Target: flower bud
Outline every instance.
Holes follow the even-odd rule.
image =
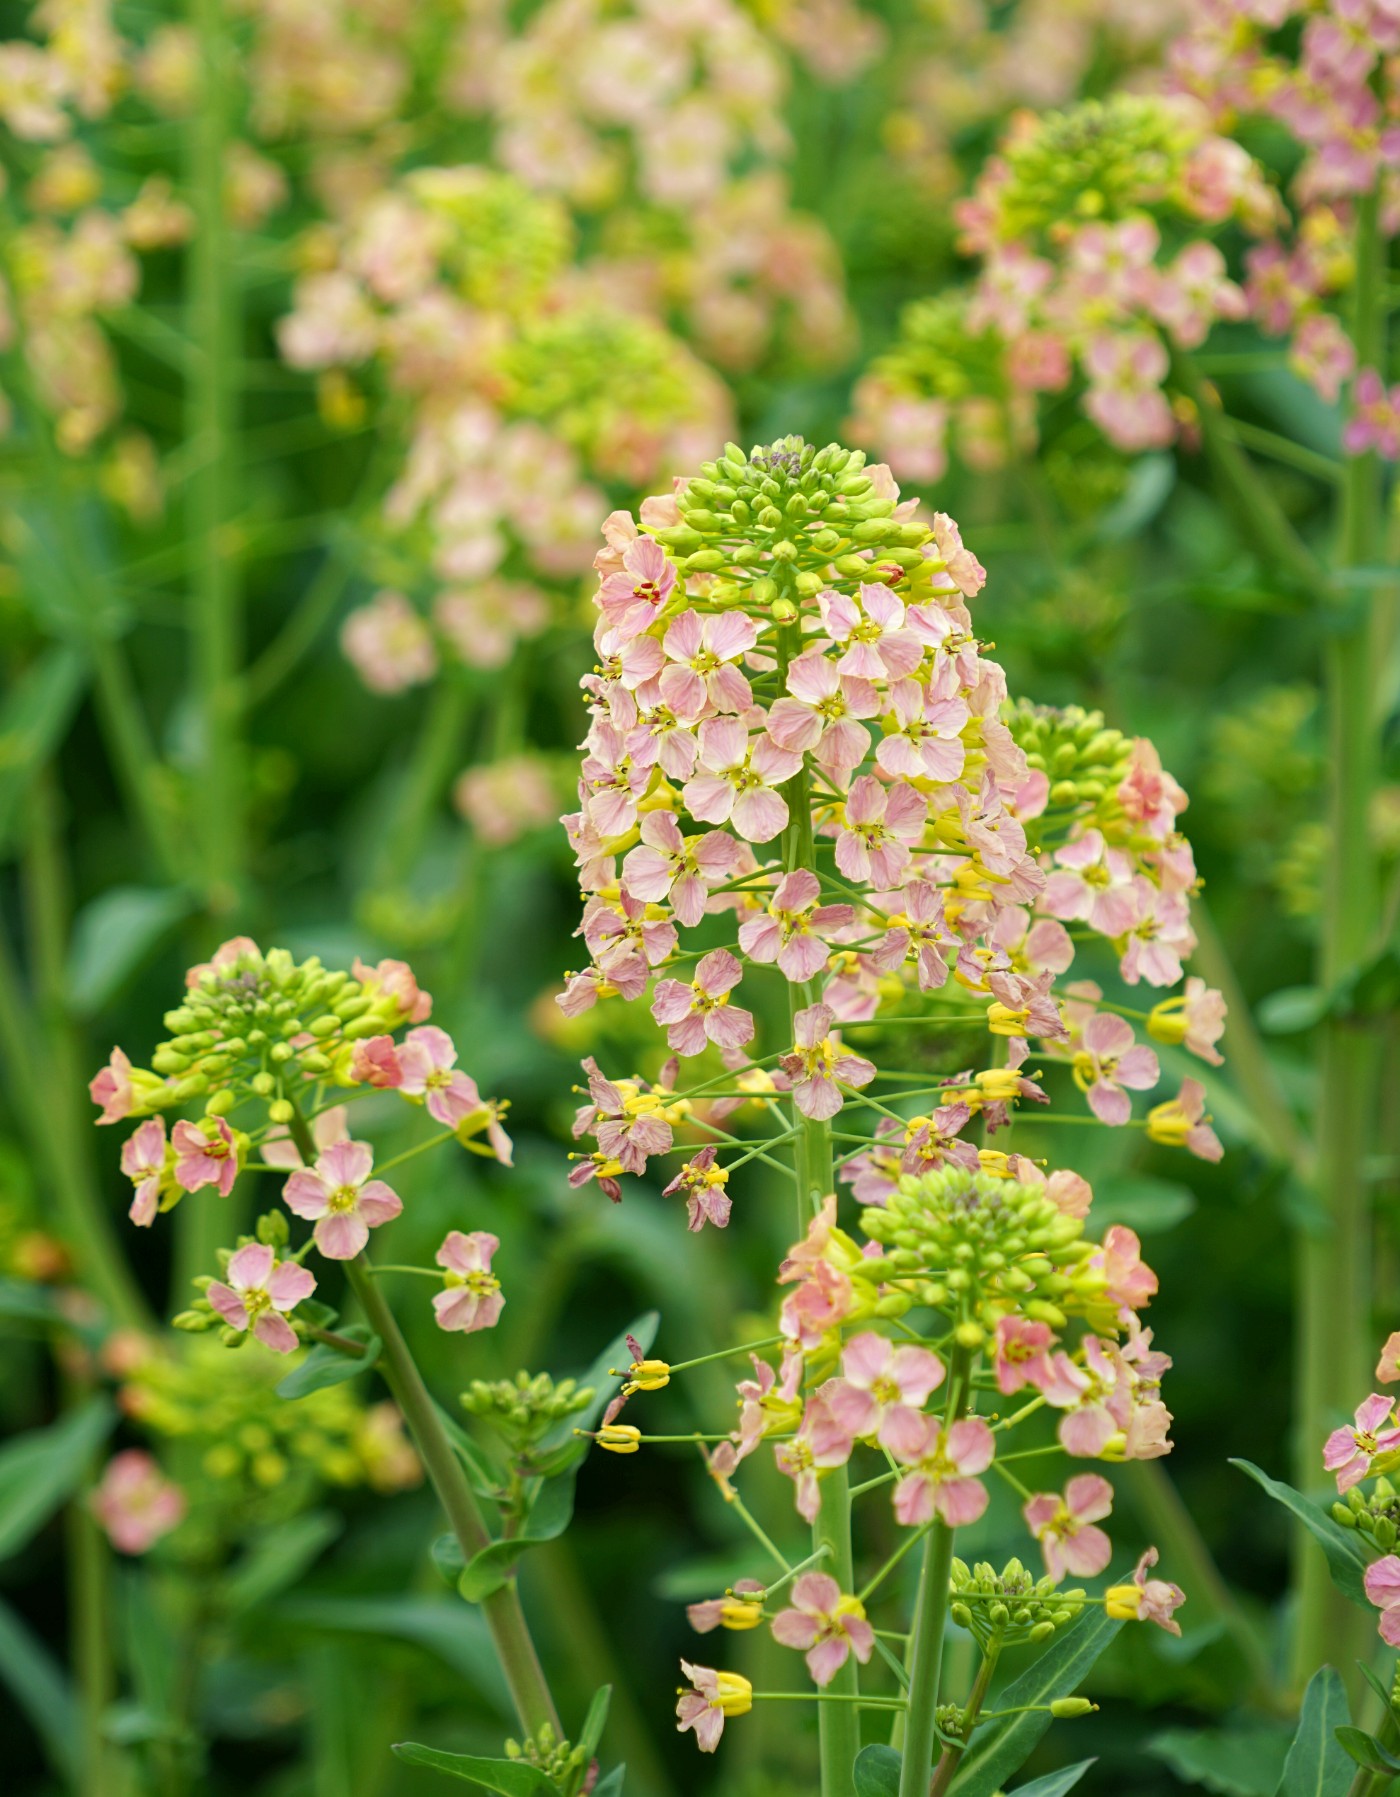
[[[1097,1712],[1099,1706],[1084,1698],[1071,1697],[1052,1700],[1049,1707],[1052,1717],[1059,1719],[1073,1719]]]
[[[600,1446],[609,1451],[628,1454],[638,1451],[641,1444],[641,1431],[633,1425],[609,1424],[599,1429],[595,1438]]]

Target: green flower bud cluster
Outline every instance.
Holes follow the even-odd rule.
[[[904,1176],[884,1207],[867,1209],[860,1220],[863,1232],[888,1250],[878,1264],[886,1281],[905,1273],[918,1276],[921,1301],[958,1317],[961,1345],[976,1349],[1004,1312],[1013,1311],[1062,1329],[1069,1313],[1092,1305],[1102,1292],[1102,1276],[1084,1269],[1095,1249],[1083,1236],[1083,1221],[1064,1215],[1046,1194],[1045,1188],[949,1165],[919,1176]]]
[[[998,1574],[989,1563],[978,1563],[971,1568],[961,1559],[953,1558],[950,1573],[950,1617],[973,1635],[984,1652],[994,1639],[1004,1646],[1041,1642],[1075,1619],[1084,1608],[1084,1589],[1058,1590],[1049,1575],[1036,1578],[1014,1557]]]
[[[901,311],[898,337],[892,348],[874,360],[869,379],[898,391],[955,405],[968,399],[1006,396],[1008,385],[1005,369],[1005,339],[991,330],[975,331],[968,325],[969,290],[959,289],[912,302]]]
[[[579,1790],[591,1764],[591,1756],[585,1747],[572,1745],[565,1739],[557,1738],[551,1725],[545,1722],[537,1732],[522,1743],[509,1738],[503,1746],[507,1758],[527,1764],[538,1769],[555,1784],[563,1797],[572,1797]]]
[[[556,1382],[545,1372],[533,1376],[522,1370],[514,1378],[491,1382],[476,1380],[459,1398],[466,1411],[497,1430],[517,1452],[536,1446],[558,1422],[587,1408],[594,1399],[595,1391],[571,1378]]]
[[[512,176],[473,165],[419,168],[408,175],[404,184],[413,199],[444,226],[439,256],[444,271],[471,304],[492,311],[513,311],[536,304],[573,257],[574,230],[566,208],[556,198],[535,193]]]
[[[164,1022],[171,1035],[154,1050],[152,1067],[166,1081],[158,1099],[146,1098],[147,1108],[171,1108],[204,1098],[206,1115],[224,1115],[249,1094],[266,1102],[268,1121],[284,1125],[294,1112],[290,1097],[307,1079],[346,1078],[354,1041],[396,1029],[405,1018],[392,992],[371,992],[345,972],[326,970],[316,956],[298,964],[285,949],[261,952],[250,945],[240,955],[199,972],[181,1005],[165,1014]]]
[[[1053,812],[1077,811],[1112,842],[1132,847],[1134,832],[1116,795],[1130,769],[1134,742],[1117,729],[1106,725],[1103,714],[1076,706],[1060,708],[1037,706],[1023,700],[1006,709],[1005,721],[1032,770],[1045,773],[1050,782],[1049,810]],[[1148,847],[1152,839],[1143,837],[1141,846]]]
[[[1008,175],[994,192],[1000,235],[1008,241],[1053,230],[1068,221],[1118,220],[1141,209],[1159,209],[1178,189],[1188,156],[1201,140],[1201,129],[1171,101],[1151,96],[1120,94],[1103,101],[1094,100],[1042,117],[1036,129],[1003,145],[1001,153]]]
[[[1375,1481],[1368,1496],[1364,1495],[1359,1487],[1351,1487],[1345,1498],[1332,1504],[1332,1515],[1341,1526],[1353,1529],[1368,1539],[1383,1554],[1392,1552],[1400,1538],[1400,1495],[1388,1477],[1382,1476]]]
[[[743,600],[772,608],[781,622],[796,616],[794,605],[828,587],[852,589],[860,582],[904,577],[931,566],[920,552],[932,535],[926,525],[894,519],[895,500],[878,494],[862,453],[832,443],[819,450],[795,436],[745,453],[733,443],[677,496],[682,522],[651,533],[673,556],[681,573],[716,575],[711,597],[721,604]]]

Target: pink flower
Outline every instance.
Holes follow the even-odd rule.
[[[178,1526],[188,1510],[182,1487],[165,1477],[154,1457],[139,1449],[129,1449],[115,1455],[106,1465],[101,1480],[90,1496],[89,1506],[117,1550],[132,1555],[146,1553],[155,1542]]]
[[[666,1153],[671,1147],[674,1132],[665,1118],[661,1099],[636,1081],[615,1083],[605,1078],[591,1056],[582,1063],[588,1078],[589,1104],[578,1109],[571,1132],[576,1140],[584,1134],[595,1134],[603,1156],[617,1160],[620,1170],[636,1175],[643,1173],[649,1158]]]
[[[665,811],[648,812],[641,820],[641,844],[631,849],[624,858],[622,872],[625,889],[648,904],[669,901],[678,920],[688,928],[696,926],[704,916],[709,889],[728,880],[734,871],[740,847],[727,833],[717,830],[694,836],[683,836],[672,813]]]
[[[1008,1314],[998,1320],[995,1341],[995,1367],[998,1389],[1005,1395],[1011,1395],[1029,1384],[1043,1391],[1052,1383],[1054,1377],[1049,1351],[1057,1339],[1048,1324]]]
[[[852,1651],[860,1663],[867,1664],[874,1650],[874,1633],[859,1599],[842,1593],[838,1581],[821,1572],[806,1572],[797,1579],[792,1590],[792,1605],[778,1614],[772,1622],[772,1634],[780,1644],[805,1651],[806,1664],[816,1685],[826,1686],[845,1663]]]
[[[675,585],[675,570],[658,544],[648,538],[637,538],[622,552],[622,570],[606,575],[595,599],[607,627],[624,643],[642,634],[662,612]]]
[[[1365,368],[1358,373],[1353,384],[1351,396],[1353,411],[1343,430],[1342,441],[1344,451],[1349,455],[1355,456],[1374,451],[1386,460],[1400,459],[1400,384],[1387,391],[1380,375],[1374,368]]]
[[[102,1113],[97,1122],[101,1125],[108,1125],[124,1119],[132,1113],[134,1096],[131,1079],[132,1064],[121,1048],[113,1048],[109,1062],[90,1080],[88,1089],[93,1102],[101,1107]]]
[[[410,966],[401,960],[383,959],[372,968],[357,957],[352,964],[353,978],[359,982],[365,994],[381,1005],[388,1003],[394,1011],[394,1027],[402,1023],[423,1024],[432,1012],[432,997],[420,988]]]
[[[1132,1404],[1130,1383],[1126,1368],[1114,1344],[1090,1335],[1083,1340],[1084,1366],[1077,1366],[1061,1351],[1051,1359],[1052,1381],[1041,1388],[1050,1404],[1067,1411],[1058,1428],[1058,1438],[1068,1454],[1083,1458],[1099,1457],[1114,1437],[1126,1431],[1131,1418]]]
[[[951,1527],[960,1527],[978,1520],[987,1508],[988,1492],[976,1476],[986,1471],[995,1456],[995,1440],[989,1425],[980,1417],[965,1418],[945,1429],[932,1417],[923,1417],[922,1440],[913,1452],[899,1456],[911,1468],[898,1479],[893,1492],[894,1512],[899,1523],[908,1528],[930,1522],[936,1514]]]
[[[1133,881],[1137,915],[1129,932],[1120,963],[1120,973],[1127,984],[1137,984],[1141,978],[1156,986],[1174,985],[1182,976],[1182,960],[1196,947],[1196,939],[1189,926],[1188,904],[1184,893],[1155,885],[1152,881],[1140,875]]]
[[[783,876],[766,911],[746,920],[739,928],[738,941],[746,956],[761,964],[775,963],[790,982],[803,983],[810,981],[826,966],[829,951],[822,935],[849,926],[854,918],[854,908],[847,904],[814,908],[820,896],[820,881],[808,869],[799,869]]]
[[[687,1208],[687,1227],[692,1232],[699,1232],[707,1222],[721,1229],[728,1226],[733,1202],[723,1188],[729,1177],[727,1169],[715,1166],[718,1150],[716,1144],[708,1144],[697,1151],[663,1190],[663,1197],[685,1193]]]
[[[905,626],[905,604],[884,584],[863,584],[859,601],[827,589],[818,594],[818,602],[827,630],[838,645],[848,645],[836,665],[837,673],[857,676],[865,680],[897,681],[913,673],[922,660],[923,646]]]
[[[422,1099],[430,1116],[446,1128],[456,1129],[470,1114],[484,1107],[475,1081],[456,1068],[457,1050],[446,1032],[435,1026],[429,1025],[411,1029],[396,1052],[401,1076],[398,1088],[406,1097]]]
[[[1074,1055],[1072,1074],[1081,1091],[1086,1092],[1091,1110],[1102,1122],[1112,1125],[1125,1125],[1131,1118],[1132,1108],[1127,1089],[1148,1090],[1157,1084],[1160,1066],[1153,1050],[1136,1044],[1131,1024],[1110,1012],[1097,1012],[1085,1026],[1080,1049]]]
[[[750,1579],[737,1579],[726,1597],[689,1604],[686,1608],[687,1619],[695,1632],[708,1633],[721,1626],[746,1629],[761,1622],[766,1588],[758,1581]]]
[[[1090,382],[1083,408],[1115,446],[1128,452],[1164,447],[1172,442],[1177,431],[1172,411],[1160,387],[1169,369],[1167,352],[1157,335],[1137,330],[1117,333],[1101,332],[1091,338],[1081,360]]]
[[[1144,1309],[1158,1289],[1158,1277],[1140,1258],[1140,1239],[1129,1227],[1114,1224],[1106,1231],[1102,1245],[1089,1263],[1090,1267],[1104,1274],[1109,1299],[1121,1307],[1133,1311]]]
[[[753,701],[748,681],[733,663],[753,648],[758,638],[758,626],[745,612],[732,610],[706,616],[690,611],[680,614],[668,628],[662,647],[667,663],[659,675],[661,699],[680,717],[697,718],[709,707],[722,712],[746,713]]]
[[[958,524],[946,513],[935,512],[931,520],[936,557],[925,554],[936,566],[941,563],[941,569],[954,589],[967,598],[975,597],[982,589],[986,580],[986,572],[975,555],[964,545]]]
[[[384,591],[376,594],[370,603],[351,612],[341,630],[341,648],[367,688],[376,693],[394,695],[432,679],[438,669],[438,656],[429,627],[403,593]]]
[[[1116,795],[1130,820],[1141,825],[1152,836],[1164,840],[1175,827],[1176,816],[1188,805],[1187,795],[1171,775],[1162,768],[1158,751],[1147,739],[1139,738],[1134,741],[1129,771],[1120,784]]]
[[[605,718],[596,721],[589,735],[589,752],[582,765],[581,774],[589,821],[604,839],[624,834],[636,826],[639,802],[651,781],[651,766],[637,763],[631,755],[629,737]]]
[[[881,971],[894,971],[912,956],[916,961],[918,982],[921,992],[943,987],[948,976],[949,962],[959,944],[959,939],[946,922],[941,891],[925,881],[913,881],[905,887],[902,895],[903,911],[890,914],[888,931],[871,958]]]
[[[820,1480],[822,1473],[847,1464],[852,1450],[853,1439],[829,1413],[824,1399],[818,1393],[808,1404],[797,1434],[792,1439],[774,1445],[774,1457],[779,1471],[794,1481],[794,1501],[798,1512],[807,1523],[814,1522],[820,1507]]]
[[[1156,1565],[1159,1557],[1156,1548],[1148,1548],[1141,1557],[1133,1576],[1133,1583],[1138,1590],[1136,1613],[1141,1620],[1154,1622],[1168,1632],[1180,1637],[1181,1627],[1174,1619],[1174,1610],[1187,1600],[1181,1588],[1172,1583],[1147,1577],[1149,1569]]]
[[[1223,1065],[1223,1058],[1214,1046],[1224,1032],[1228,1009],[1221,992],[1206,986],[1204,980],[1194,975],[1188,977],[1184,993],[1162,1001],[1153,1007],[1148,1024],[1149,1034],[1169,1043],[1182,1043],[1192,1053],[1212,1065]]]
[[[403,1083],[403,1070],[398,1057],[398,1046],[388,1033],[355,1041],[350,1070],[352,1081],[368,1084],[380,1089],[396,1089]]]
[[[646,904],[624,887],[620,888],[615,902],[598,893],[590,896],[585,904],[581,932],[596,964],[605,974],[616,961],[628,961],[639,952],[651,967],[660,965],[674,953],[678,939],[676,928],[668,917],[651,915]]]
[[[850,1339],[843,1348],[841,1363],[844,1377],[828,1381],[822,1390],[832,1416],[854,1439],[870,1439],[899,1456],[902,1452],[917,1451],[923,1440],[923,1407],[934,1390],[942,1385],[947,1371],[937,1354],[912,1344],[896,1345],[874,1331],[864,1331]]]
[[[1147,1135],[1150,1140],[1169,1146],[1183,1146],[1199,1158],[1216,1163],[1223,1157],[1223,1148],[1205,1113],[1205,1088],[1196,1080],[1184,1079],[1177,1098],[1152,1107],[1147,1117]]]
[[[740,1675],[721,1672],[681,1660],[681,1669],[694,1687],[691,1691],[681,1693],[677,1704],[678,1732],[694,1731],[698,1747],[704,1752],[714,1752],[722,1735],[726,1717],[745,1714],[751,1707],[752,1685]]]
[[[858,720],[875,716],[881,709],[879,698],[870,680],[838,672],[837,666],[815,649],[796,657],[787,670],[788,697],[778,698],[768,717],[768,731],[781,748],[797,752],[811,751],[820,765],[845,773],[860,765],[869,751],[869,731]]]
[[[900,781],[888,788],[868,774],[855,780],[845,801],[842,826],[837,837],[835,857],[839,871],[849,879],[882,891],[896,887],[911,859],[909,844],[922,836],[927,817],[927,799],[913,787]]]
[[[295,1171],[284,1187],[283,1199],[295,1215],[316,1222],[313,1234],[316,1246],[328,1259],[351,1260],[366,1246],[370,1230],[397,1217],[403,1209],[400,1197],[383,1181],[369,1179],[374,1159],[368,1143],[345,1141],[329,1146],[316,1161],[314,1168]]]
[[[1378,1381],[1385,1383],[1393,1383],[1400,1379],[1400,1331],[1390,1335],[1383,1347],[1375,1375]]]
[[[699,773],[685,784],[682,794],[687,809],[695,820],[719,825],[731,821],[741,836],[753,843],[765,843],[779,834],[788,824],[788,804],[774,788],[791,778],[801,766],[801,755],[782,748],[765,732],[751,739],[746,725],[736,717],[706,719],[699,729]]]
[[[166,1127],[163,1118],[151,1118],[140,1124],[123,1146],[120,1159],[121,1169],[135,1184],[136,1190],[129,1212],[131,1221],[141,1227],[150,1226],[157,1212],[161,1185],[167,1162]]]
[[[1329,405],[1337,403],[1343,385],[1355,371],[1356,355],[1352,341],[1335,317],[1327,313],[1312,313],[1301,320],[1296,327],[1288,352],[1288,366],[1311,386]]]
[[[1389,1452],[1400,1443],[1400,1427],[1383,1425],[1393,1423],[1394,1401],[1385,1395],[1372,1393],[1357,1410],[1354,1428],[1339,1428],[1329,1436],[1324,1448],[1323,1463],[1326,1469],[1336,1474],[1338,1492],[1343,1494],[1368,1476],[1373,1459]]]
[[[897,682],[889,691],[898,728],[881,739],[875,761],[888,775],[921,778],[944,783],[958,779],[963,770],[966,752],[960,736],[970,719],[969,708],[962,698],[937,696],[936,685],[922,686],[917,680],[908,679]]]
[[[1112,939],[1123,935],[1136,920],[1132,863],[1123,852],[1108,847],[1100,831],[1090,830],[1055,853],[1056,871],[1049,876],[1039,905],[1054,918],[1083,921],[1099,933]]]
[[[793,1079],[792,1095],[797,1108],[810,1118],[825,1119],[837,1114],[844,1101],[837,1082],[861,1088],[873,1081],[877,1070],[872,1062],[842,1049],[839,1039],[829,1034],[836,1016],[829,1006],[819,1003],[797,1013],[794,1019],[795,1051],[780,1057],[780,1066]]]
[[[753,1014],[729,1003],[730,992],[740,983],[743,971],[741,962],[730,952],[720,949],[707,954],[698,964],[693,981],[689,984],[674,979],[657,982],[651,1009],[654,1020],[667,1027],[667,1043],[676,1054],[690,1056],[702,1052],[708,1040],[730,1050],[742,1047],[754,1037]]]
[[[186,1192],[193,1192],[207,1185],[214,1185],[222,1196],[228,1196],[237,1176],[239,1163],[235,1136],[223,1117],[205,1118],[203,1127],[184,1120],[176,1122],[171,1136],[176,1158],[173,1171],[176,1183]]]
[[[1057,1582],[1069,1575],[1082,1578],[1092,1577],[1103,1571],[1112,1556],[1112,1545],[1106,1533],[1094,1525],[1112,1512],[1113,1488],[1101,1475],[1082,1474],[1070,1480],[1062,1496],[1044,1493],[1033,1495],[1023,1507],[1025,1522],[1043,1548],[1047,1571]]]
[[[1364,1576],[1364,1586],[1368,1599],[1382,1611],[1377,1625],[1380,1637],[1392,1646],[1400,1646],[1400,1559],[1391,1554],[1367,1566]]]
[[[206,1292],[210,1303],[229,1326],[240,1332],[251,1328],[254,1337],[275,1351],[285,1353],[297,1348],[298,1337],[284,1316],[315,1291],[317,1280],[308,1270],[292,1261],[278,1262],[271,1247],[254,1241],[233,1253],[228,1265],[228,1283],[213,1281]]]
[[[495,1326],[505,1302],[498,1279],[490,1271],[491,1260],[499,1245],[498,1237],[486,1232],[465,1233],[454,1230],[447,1235],[434,1258],[444,1269],[444,1290],[433,1295],[432,1303],[438,1326],[447,1331],[468,1333]]]

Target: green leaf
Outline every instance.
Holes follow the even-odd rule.
[[[1366,1663],[1358,1660],[1356,1666],[1379,1699],[1384,1709],[1388,1712],[1391,1707],[1391,1690]]]
[[[544,1482],[518,1534],[495,1542],[475,1555],[462,1571],[457,1582],[459,1593],[469,1602],[478,1603],[508,1582],[521,1555],[533,1547],[555,1539],[567,1528],[572,1517],[576,1468]]]
[[[1338,1672],[1326,1665],[1313,1675],[1305,1692],[1299,1724],[1287,1756],[1277,1797],[1347,1797],[1354,1779],[1348,1756],[1335,1738],[1335,1730],[1349,1722],[1349,1709],[1345,1689]]]
[[[1116,1175],[1101,1181],[1095,1192],[1093,1214],[1095,1223],[1126,1225],[1141,1235],[1163,1231],[1176,1226],[1196,1209],[1196,1198],[1189,1188],[1178,1183],[1146,1175]]]
[[[48,649],[13,682],[0,709],[0,851],[10,846],[34,774],[63,740],[88,678],[87,658],[74,646],[60,645]]]
[[[480,1613],[446,1597],[357,1597],[321,1596],[284,1598],[266,1613],[278,1623],[311,1631],[386,1636],[412,1642],[442,1659],[506,1721],[514,1722],[515,1713],[488,1629]]]
[[[75,920],[65,979],[71,1004],[82,1017],[97,1013],[139,969],[161,939],[192,911],[191,897],[177,888],[149,888],[128,886],[109,888],[82,909]]]
[[[112,1430],[116,1420],[115,1408],[106,1398],[97,1398],[50,1427],[22,1435],[0,1449],[0,1560],[18,1552],[63,1504],[84,1484],[93,1455]]]
[[[558,1787],[540,1770],[522,1761],[489,1759],[449,1753],[414,1743],[400,1743],[393,1746],[392,1753],[409,1764],[427,1766],[457,1778],[472,1782],[503,1797],[558,1797]]]
[[[621,1764],[603,1777],[595,1786],[590,1797],[620,1797],[623,1791],[626,1766]]]
[[[376,1364],[382,1348],[381,1339],[364,1325],[347,1325],[337,1333],[361,1345],[362,1352],[356,1357],[328,1344],[318,1344],[276,1387],[277,1395],[285,1399],[295,1399],[349,1381]]]
[[[332,1541],[343,1531],[343,1520],[332,1511],[318,1511],[296,1517],[260,1533],[225,1580],[223,1590],[225,1604],[234,1611],[250,1609],[297,1582]]]
[[[1369,1771],[1400,1773],[1400,1760],[1392,1756],[1374,1737],[1355,1727],[1344,1726],[1336,1729],[1335,1737],[1345,1751],[1356,1763]]]
[[[41,1739],[50,1762],[72,1788],[79,1786],[81,1736],[74,1692],[63,1670],[11,1609],[0,1602],[0,1678]]]
[[[996,1708],[1018,1709],[1030,1705],[1047,1706],[1052,1701],[1072,1694],[1124,1625],[1095,1605],[1055,1638],[1040,1657],[996,1698]],[[956,1797],[992,1797],[1016,1769],[1022,1766],[1051,1723],[1047,1708],[1009,1717],[984,1735],[978,1731],[949,1790]]]
[[[577,1376],[579,1388],[591,1387],[595,1393],[594,1400],[584,1411],[562,1419],[544,1438],[531,1463],[542,1473],[556,1474],[583,1460],[591,1444],[574,1431],[593,1429],[607,1406],[620,1389],[623,1379],[610,1373],[610,1368],[627,1366],[631,1359],[626,1336],[631,1335],[648,1351],[654,1341],[660,1322],[659,1313],[653,1311],[643,1314],[604,1348],[586,1372]]]
[[[1309,985],[1282,988],[1266,996],[1256,1008],[1256,1018],[1262,1031],[1270,1035],[1287,1035],[1301,1032],[1314,1026],[1326,1016],[1329,1006],[1327,994],[1321,987]]]
[[[577,1743],[591,1759],[595,1756],[605,1727],[610,1703],[612,1687],[606,1684],[598,1690],[591,1702],[585,1722]]]
[[[1286,1736],[1271,1728],[1231,1730],[1169,1730],[1150,1741],[1146,1751],[1163,1760],[1182,1781],[1199,1785],[1221,1797],[1274,1797],[1283,1767],[1288,1744]]]
[[[902,1755],[887,1745],[871,1745],[862,1749],[856,1758],[853,1768],[853,1779],[856,1797],[897,1797],[901,1773]]]
[[[1096,1763],[1096,1759],[1091,1758],[1061,1770],[1044,1775],[1028,1784],[1018,1787],[1009,1797],[1064,1797],[1083,1777],[1086,1772]]]
[[[1367,1559],[1353,1531],[1345,1530],[1315,1503],[1285,1483],[1273,1480],[1250,1462],[1232,1458],[1229,1463],[1247,1474],[1277,1502],[1292,1513],[1320,1544],[1326,1556],[1333,1583],[1342,1593],[1370,1614],[1374,1609],[1365,1594],[1363,1580]]]

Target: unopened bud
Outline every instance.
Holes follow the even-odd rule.
[[[1071,1697],[1053,1700],[1049,1706],[1052,1717],[1059,1719],[1073,1719],[1097,1712],[1098,1706],[1085,1698]]]

